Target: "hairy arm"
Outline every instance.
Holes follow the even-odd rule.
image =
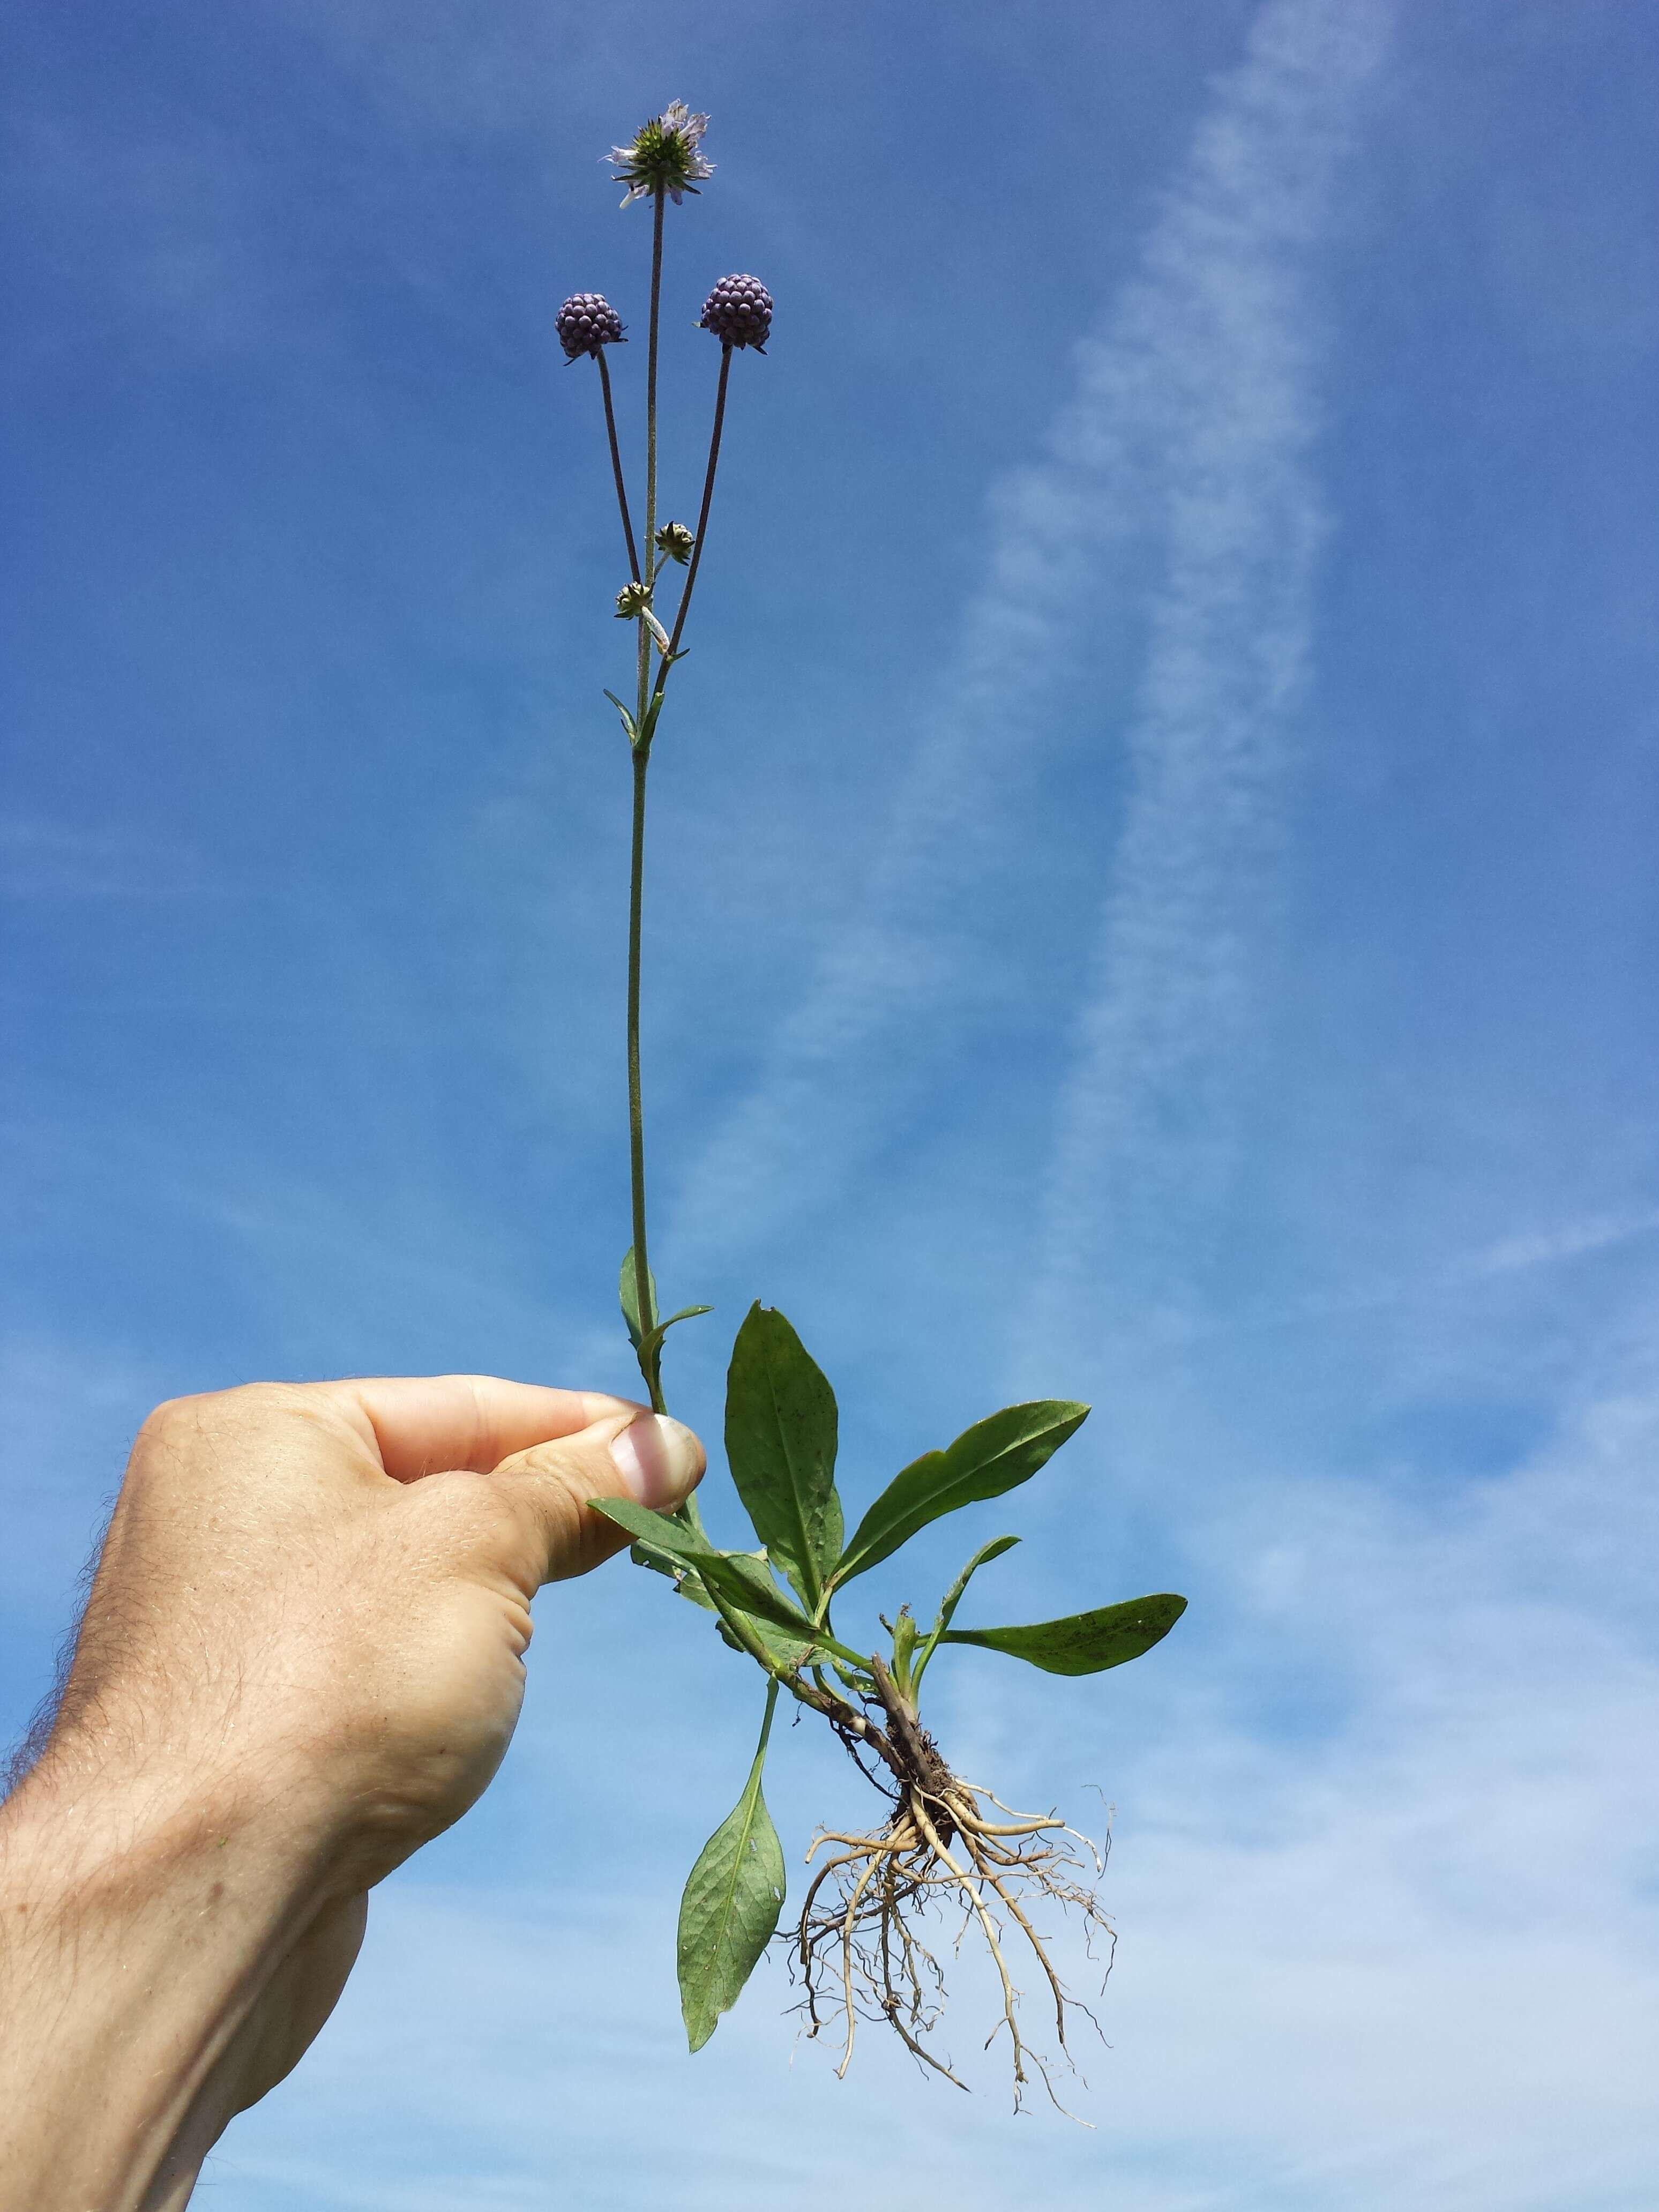
[[[532,1597],[543,1583],[588,1571],[627,1540],[584,1500],[630,1495],[653,1507],[677,1504],[702,1474],[702,1446],[679,1425],[609,1396],[458,1376],[246,1389],[172,1402],[141,1431],[103,1548],[58,1717],[37,1762],[0,1811],[0,2209],[24,2212],[168,2212],[187,2201],[205,2154],[230,2118],[289,2072],[331,2010],[362,1942],[368,1889],[475,1802],[504,1755],[521,1704]]]

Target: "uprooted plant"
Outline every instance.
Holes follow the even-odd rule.
[[[1028,1481],[1087,1417],[1084,1405],[1048,1400],[997,1411],[895,1475],[847,1538],[835,1477],[838,1413],[831,1389],[785,1316],[757,1303],[738,1330],[728,1374],[724,1437],[733,1483],[759,1542],[756,1551],[723,1551],[710,1542],[695,1499],[669,1516],[609,1499],[593,1504],[631,1535],[635,1561],[661,1574],[766,1675],[765,1717],[745,1788],[694,1865],[681,1905],[678,1960],[684,2016],[693,2051],[705,2044],[777,1931],[787,1889],[782,1850],[763,1797],[763,1771],[780,1692],[823,1718],[887,1803],[883,1819],[866,1832],[825,1830],[812,1842],[808,1886],[789,1943],[808,2035],[834,2027],[846,2072],[860,2019],[885,2023],[922,2063],[965,2087],[930,2042],[944,2013],[945,1975],[936,1929],[981,1939],[1000,1994],[989,2040],[1006,2032],[1017,2100],[1035,2074],[1053,2093],[1048,2057],[1026,2039],[1018,1977],[1038,1989],[1061,2058],[1074,2007],[1050,1952],[1049,1913],[1071,1913],[1110,1948],[1111,1930],[1092,1887],[1103,1857],[1055,1814],[1022,1815],[954,1772],[920,1717],[923,1678],[943,1645],[978,1646],[1065,1676],[1094,1674],[1137,1657],[1169,1632],[1186,1601],[1164,1594],[1023,1626],[958,1628],[955,1615],[973,1576],[1019,1540],[1002,1535],[969,1559],[925,1632],[908,1606],[883,1623],[887,1649],[871,1653],[836,1634],[831,1608],[846,1588],[940,1517]],[[629,572],[615,605],[637,628],[632,704],[612,694],[633,760],[633,815],[627,1027],[633,1242],[621,1270],[622,1310],[653,1407],[665,1412],[660,1369],[666,1331],[707,1306],[661,1316],[647,1254],[640,1016],[647,778],[671,674],[678,659],[709,520],[734,353],[765,349],[774,302],[753,276],[735,274],[714,285],[699,319],[722,349],[698,523],[658,522],[658,365],[665,210],[713,173],[701,148],[708,118],[674,103],[610,155],[629,202],[648,202],[653,216],[647,369],[644,532],[635,538],[605,348],[624,341],[622,320],[603,295],[580,293],[564,302],[556,325],[568,360],[596,362]],[[671,628],[656,602],[665,577],[684,572]]]

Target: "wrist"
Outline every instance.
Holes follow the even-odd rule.
[[[0,1810],[0,2171],[17,2194],[5,2200],[49,2212],[183,2203],[167,2185],[176,2171],[185,2191],[201,2158],[238,2106],[239,2038],[282,1959],[315,1916],[326,1893],[323,1839],[283,1826],[246,1791],[152,1768],[109,1781],[82,1747],[61,1743]]]

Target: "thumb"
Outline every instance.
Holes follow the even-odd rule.
[[[682,1503],[700,1480],[706,1467],[705,1448],[692,1431],[671,1417],[629,1407],[607,1415],[575,1434],[538,1445],[503,1460],[490,1476],[532,1523],[542,1547],[541,1583],[566,1579],[590,1571],[630,1542],[627,1534],[586,1504],[591,1498],[623,1498],[654,1510],[670,1510]]]

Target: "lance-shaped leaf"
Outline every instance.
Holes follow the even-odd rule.
[[[729,1367],[724,1437],[733,1480],[760,1540],[808,1607],[815,1610],[842,1547],[842,1513],[834,1480],[837,1441],[837,1408],[832,1389],[785,1316],[755,1303],[738,1332]]]
[[[945,1450],[927,1453],[896,1475],[864,1516],[834,1573],[833,1583],[842,1583],[883,1561],[930,1522],[969,1504],[998,1496],[1029,1480],[1086,1419],[1089,1407],[1071,1401],[1038,1401],[1005,1408],[973,1425]]]
[[[717,1551],[683,1525],[629,1500],[590,1499],[590,1505],[623,1528],[641,1548],[665,1555],[696,1571],[709,1590],[737,1611],[782,1628],[799,1642],[830,1651],[860,1666],[864,1662],[813,1623],[774,1581],[762,1561],[752,1554]]]
[[[1001,1556],[1021,1541],[1018,1535],[1007,1534],[994,1540],[980,1548],[967,1562],[941,1602],[938,1616],[917,1657],[912,1677],[912,1689],[918,1688],[932,1656],[949,1626],[967,1587],[979,1568]]]
[[[636,742],[639,735],[633,714],[623,702],[607,689],[604,694],[617,709],[626,734],[631,744]]]
[[[762,1795],[762,1775],[777,1692],[776,1682],[769,1684],[765,1717],[750,1774],[738,1804],[709,1839],[695,1864],[682,1897],[678,1934],[678,1970],[684,2018],[690,2051],[697,2051],[713,2034],[720,2016],[732,2005],[777,1927],[785,1893],[786,1875],[781,1847]]]
[[[1137,1658],[1164,1638],[1186,1608],[1187,1600],[1173,1594],[1159,1594],[1042,1623],[990,1629],[945,1630],[943,1643],[980,1646],[1016,1656],[1052,1674],[1077,1676],[1097,1673]]]
[[[677,1595],[707,1612],[719,1614],[719,1608],[704,1586],[697,1571],[679,1556],[650,1542],[637,1541],[629,1548],[632,1561],[668,1577]],[[805,1663],[813,1644],[794,1632],[727,1605],[730,1612],[741,1614],[742,1624],[780,1667],[793,1674]],[[725,1616],[719,1616],[714,1623],[723,1640],[733,1650],[744,1652],[750,1649],[735,1633]]]
[[[631,1244],[622,1264],[619,1282],[620,1304],[631,1343],[636,1351],[641,1347],[642,1334],[638,1297],[638,1279],[635,1263],[634,1249]],[[647,1273],[650,1300],[654,1316],[659,1304],[654,1272],[647,1267]]]
[[[659,1360],[659,1348],[669,1329],[685,1319],[702,1316],[714,1311],[709,1305],[694,1305],[679,1310],[659,1322],[635,1347],[642,1358],[648,1360]]]

